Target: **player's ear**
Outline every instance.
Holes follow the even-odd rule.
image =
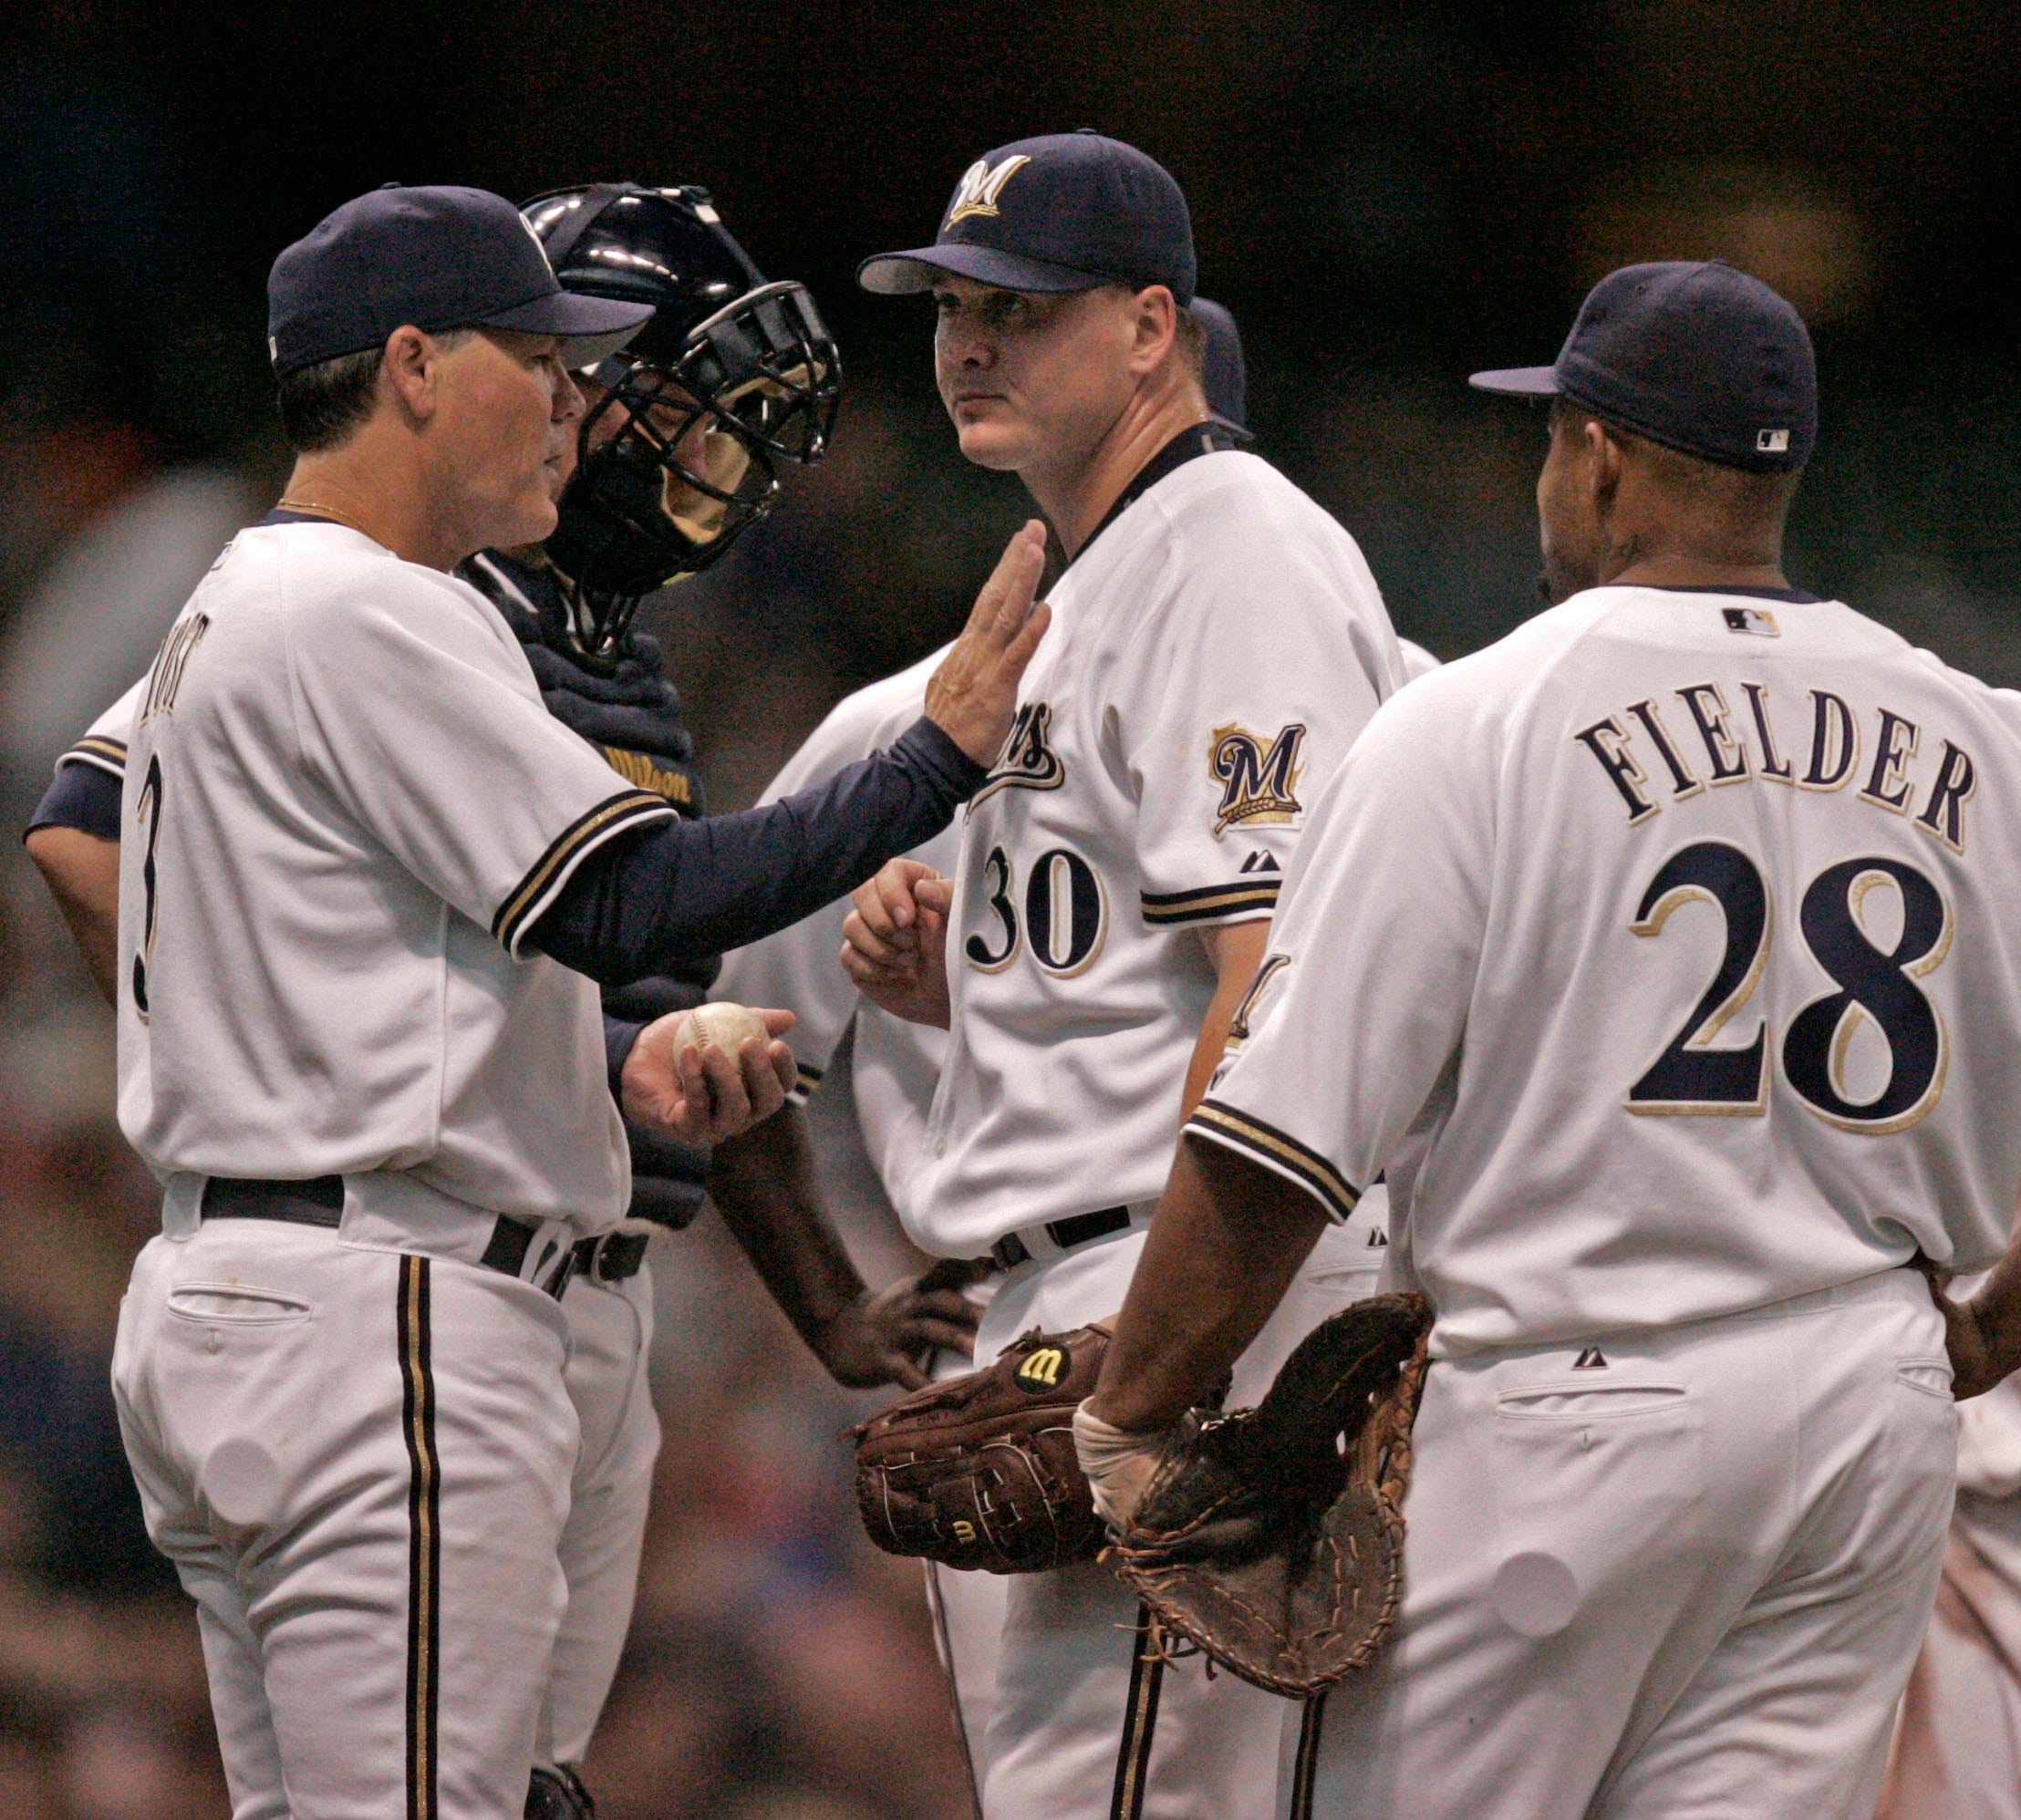
[[[1178,308],[1173,293],[1164,285],[1152,285],[1137,293],[1132,300],[1133,327],[1132,370],[1140,377],[1156,369],[1170,354],[1176,335]]]
[[[435,414],[438,402],[437,366],[440,355],[440,343],[412,325],[404,325],[389,334],[381,355],[380,386],[390,389],[405,414],[415,420],[425,420]]]
[[[1583,427],[1583,438],[1586,447],[1589,488],[1595,505],[1603,510],[1611,503],[1620,486],[1623,456],[1622,446],[1606,427],[1596,419],[1588,419]]]

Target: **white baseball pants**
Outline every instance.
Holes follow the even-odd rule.
[[[1209,1679],[1200,1657],[1162,1662],[1145,1648],[1139,1603],[1105,1567],[1089,1562],[1050,1574],[1010,1577],[998,1660],[996,1699],[981,1763],[984,1820],[1266,1820],[1274,1809],[1278,1758],[1290,1703],[1223,1672]],[[1029,1262],[1004,1278],[978,1336],[977,1364],[986,1364],[1020,1333],[1036,1326],[1053,1332],[1112,1316],[1120,1308],[1143,1244],[1141,1226],[1052,1259]],[[1381,1251],[1369,1246],[1381,1210],[1372,1205],[1367,1219],[1324,1234],[1298,1281],[1238,1367],[1229,1406],[1255,1402],[1298,1340],[1329,1314],[1373,1291]]]
[[[155,1237],[140,1254],[122,1309],[113,1366],[114,1394],[150,1532],[195,1598],[234,1820],[497,1820],[523,1813],[565,1587],[557,1553],[578,1446],[578,1422],[563,1381],[566,1330],[560,1305],[531,1286],[478,1266],[344,1245],[331,1231],[261,1220],[212,1219],[179,1239]]]
[[[1952,1505],[1956,1424],[1940,1321],[1920,1276],[1900,1269],[1753,1313],[1670,1330],[1435,1361],[1427,1375],[1406,1506],[1405,1589],[1394,1634],[1371,1670],[1332,1691],[1320,1725],[1286,1742],[1284,1811],[1342,1820],[1475,1820],[1490,1814],[1569,1820],[1870,1820],[1880,1786],[1891,1721],[1930,1614]]]
[[[614,1283],[579,1277],[571,1283],[562,1304],[571,1339],[565,1385],[577,1415],[582,1442],[559,1549],[568,1600],[554,1645],[539,1737],[538,1761],[548,1763],[581,1763],[616,1675],[633,1611],[660,1428],[651,1398],[648,1367],[654,1319],[650,1266]]]

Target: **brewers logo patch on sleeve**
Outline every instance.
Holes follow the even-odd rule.
[[[1291,825],[1302,810],[1296,791],[1304,769],[1299,758],[1307,729],[1301,722],[1285,725],[1267,745],[1260,736],[1234,722],[1214,728],[1208,744],[1208,774],[1223,789],[1212,830],[1218,838],[1233,826]]]

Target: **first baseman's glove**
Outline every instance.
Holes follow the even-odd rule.
[[[1107,1328],[1094,1324],[1057,1335],[1024,1333],[990,1367],[918,1391],[849,1432],[857,1443],[857,1494],[865,1526],[876,1546],[892,1554],[924,1556],[953,1567],[1004,1573],[1043,1571],[1095,1556],[1104,1537],[1075,1453],[1071,1421],[1077,1404],[1093,1392],[1111,1339]]]
[[[1360,1301],[1321,1324],[1299,1344],[1259,1407],[1225,1415],[1194,1410],[1177,1425],[1110,1558],[1166,1629],[1184,1637],[1241,1678],[1283,1696],[1310,1697],[1370,1660],[1388,1631],[1400,1590],[1403,1533],[1402,1503],[1410,1468],[1410,1436],[1425,1369],[1431,1311],[1419,1295],[1385,1295]]]

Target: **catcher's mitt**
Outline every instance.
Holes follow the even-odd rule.
[[[1057,1336],[1028,1331],[988,1368],[923,1389],[848,1432],[857,1443],[857,1495],[870,1539],[890,1554],[924,1556],[958,1568],[1005,1573],[1042,1571],[1096,1556],[1104,1536],[1075,1453],[1071,1422],[1077,1404],[1093,1392],[1112,1336],[1104,1326],[1091,1324]]]
[[[1193,1411],[1167,1444],[1134,1515],[1108,1557],[1164,1625],[1247,1680],[1284,1696],[1310,1697],[1370,1660],[1388,1631],[1400,1589],[1403,1531],[1401,1506],[1410,1466],[1410,1435],[1424,1374],[1430,1311],[1419,1295],[1387,1295],[1363,1300],[1324,1321],[1301,1342],[1258,1407],[1227,1415]]]

